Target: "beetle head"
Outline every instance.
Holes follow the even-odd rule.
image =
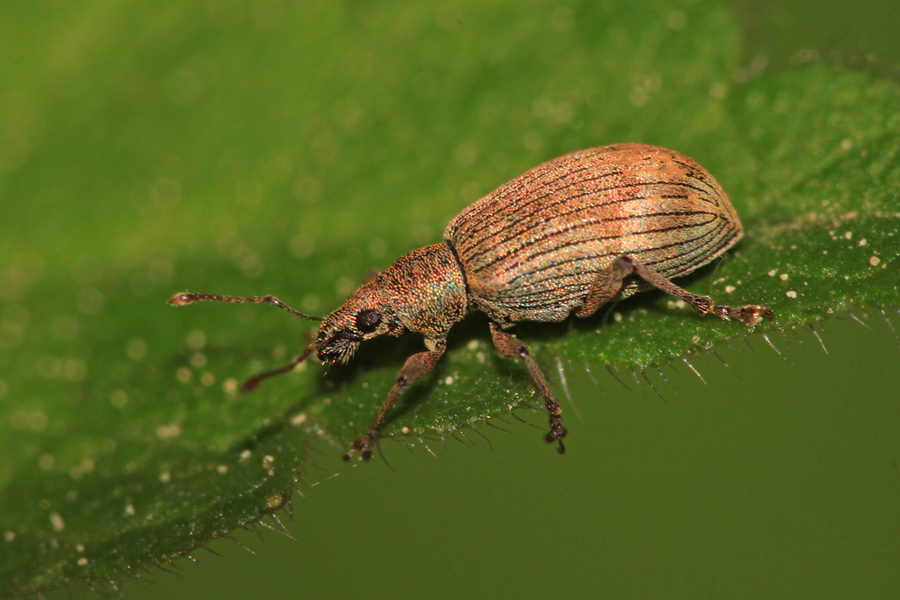
[[[315,346],[318,358],[324,362],[347,362],[362,341],[384,334],[396,336],[407,330],[422,333],[428,341],[444,338],[452,325],[461,319],[467,311],[467,296],[464,279],[457,262],[447,244],[441,243],[415,250],[401,257],[373,280],[364,284],[352,294],[344,304],[325,319],[320,327]]]
[[[346,363],[352,356],[361,342],[383,334],[398,335],[405,329],[398,321],[394,310],[385,303],[376,280],[365,284],[355,291],[343,305],[328,316],[320,326],[316,341],[317,355],[320,360],[327,363],[338,362]]]

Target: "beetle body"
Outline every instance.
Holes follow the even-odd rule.
[[[169,303],[180,305],[206,300],[242,303],[270,303],[302,317],[323,321],[315,343],[289,365],[250,379],[244,387],[249,390],[270,375],[286,372],[314,352],[324,363],[349,360],[362,341],[381,335],[399,335],[408,330],[423,334],[426,350],[408,357],[368,433],[355,442],[346,459],[357,453],[368,460],[391,407],[408,384],[431,371],[445,350],[448,331],[469,312],[478,310],[488,314],[494,344],[501,355],[522,360],[540,392],[550,415],[550,430],[546,437],[564,451],[561,409],[526,345],[505,330],[521,320],[557,322],[571,315],[588,316],[609,300],[654,287],[684,300],[701,313],[737,318],[751,327],[773,313],[757,304],[735,307],[713,304],[710,298],[690,293],[669,281],[712,261],[733,245],[743,235],[739,219],[715,178],[693,160],[671,150],[636,144],[623,144],[579,151],[542,164],[504,185],[462,211],[446,228],[443,242],[415,250],[357,289],[340,308],[323,320],[298,313],[273,296],[245,298],[188,293],[177,294]]]

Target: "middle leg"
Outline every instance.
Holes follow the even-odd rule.
[[[513,335],[505,333],[500,326],[492,322],[490,325],[493,341],[497,350],[502,356],[520,359],[524,362],[536,386],[544,397],[545,405],[549,413],[550,429],[546,436],[547,442],[558,442],[558,451],[563,454],[566,449],[561,439],[567,435],[567,430],[562,426],[560,405],[553,395],[545,378],[530,353],[526,345]]]

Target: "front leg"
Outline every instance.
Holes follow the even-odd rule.
[[[558,402],[554,397],[545,378],[530,353],[526,345],[513,335],[505,333],[500,326],[492,322],[490,325],[493,341],[497,350],[502,356],[520,359],[524,362],[536,385],[544,398],[545,405],[550,415],[550,430],[545,437],[548,442],[558,442],[558,451],[563,454],[566,449],[561,439],[567,435],[567,430],[562,426],[561,417],[561,408]]]
[[[406,387],[415,380],[429,373],[445,351],[446,344],[444,340],[426,340],[426,344],[431,350],[415,354],[408,358],[399,373],[385,401],[381,407],[367,435],[355,441],[352,448],[342,457],[348,462],[356,453],[360,453],[362,460],[370,460],[372,455],[372,447],[380,435],[388,413]]]

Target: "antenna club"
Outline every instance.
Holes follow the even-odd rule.
[[[167,301],[170,305],[181,306],[189,305],[194,303],[198,300],[196,294],[191,293],[187,292],[184,292],[176,294]]]

